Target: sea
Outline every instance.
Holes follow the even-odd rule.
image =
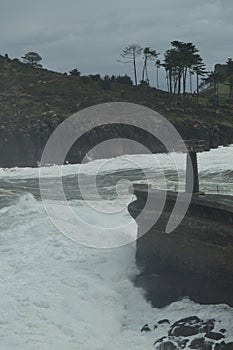
[[[67,200],[66,204],[57,202],[62,216],[63,206],[68,204],[82,219],[77,227],[80,237],[88,237],[87,241],[80,239],[80,241],[72,240],[57,227],[48,213],[41,198],[39,184],[39,176],[43,176],[50,184],[55,184],[59,166],[48,166],[40,173],[40,168],[0,168],[0,350],[7,350],[140,350],[153,349],[154,341],[167,334],[167,324],[152,332],[145,333],[140,331],[144,324],[154,325],[159,320],[166,318],[173,322],[181,318],[196,315],[202,319],[215,318],[218,328],[227,328],[226,341],[233,341],[233,308],[223,304],[217,305],[200,305],[192,301],[187,297],[160,309],[153,308],[145,298],[143,289],[134,287],[133,278],[140,272],[135,262],[137,225],[128,212],[127,205],[136,198],[126,189],[134,182],[149,182],[153,187],[173,190],[177,190],[177,168],[185,176],[185,154],[172,153],[151,155],[125,155],[111,159],[93,160],[83,165],[75,164],[62,166],[62,176]],[[207,193],[215,193],[233,195],[233,145],[198,154],[201,190]],[[114,224],[118,229],[113,234],[102,235],[99,229],[103,224],[107,228]],[[85,199],[80,190],[76,174],[81,175],[85,195]],[[51,186],[51,199],[57,201],[56,186]],[[93,188],[95,182],[98,190]]]

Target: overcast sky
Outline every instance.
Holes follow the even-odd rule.
[[[132,74],[130,66],[116,62],[123,47],[131,43],[137,43],[143,46],[150,46],[162,54],[158,57],[163,60],[163,54],[170,46],[172,40],[190,41],[195,44],[209,69],[216,63],[224,63],[228,57],[233,57],[233,0],[119,0],[115,1],[109,0],[42,0],[38,1],[32,0],[0,0],[0,54],[8,53],[11,58],[19,58],[28,51],[37,51],[43,58],[42,64],[47,68],[62,72],[67,72],[76,67],[84,74]]]

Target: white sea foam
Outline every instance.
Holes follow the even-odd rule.
[[[185,169],[185,154],[173,153],[168,154],[162,153],[164,154],[144,155],[126,155],[111,159],[102,159],[91,161],[82,165],[78,164],[67,164],[62,167],[62,176],[71,175],[76,175],[78,172],[90,174],[96,174],[96,171],[103,172],[110,172],[120,170],[118,169],[125,170],[137,168],[137,163],[141,164],[143,163],[144,167],[148,169],[150,168],[156,171],[153,167],[158,165],[155,161],[159,162],[162,170],[174,168]],[[209,152],[203,152],[198,155],[200,169],[203,171],[207,171],[211,169],[214,164],[214,169],[221,171],[231,168],[233,156],[233,145],[226,147],[220,147]],[[39,168],[20,168],[16,167],[14,168],[0,168],[0,174],[2,178],[30,179],[39,177]],[[58,173],[61,167],[55,165],[50,167],[46,167],[42,175],[49,177],[55,177]],[[216,165],[216,159],[218,160]],[[175,166],[173,165],[175,160]]]
[[[113,249],[93,249],[78,245],[59,233],[50,221],[40,201],[35,199],[30,193],[21,194],[11,206],[0,209],[0,276],[1,280],[0,295],[0,348],[4,350],[114,350],[118,349],[137,350],[152,349],[154,341],[167,334],[168,326],[164,325],[151,333],[143,334],[139,331],[146,322],[151,326],[162,318],[167,318],[172,322],[187,316],[196,315],[204,319],[216,318],[216,330],[226,327],[228,331],[226,340],[233,340],[233,309],[225,305],[217,305],[201,306],[186,299],[172,304],[162,310],[154,309],[145,301],[142,291],[134,287],[131,281],[137,270],[135,263],[135,244]],[[232,147],[199,155],[199,164],[202,172],[224,171],[232,168]],[[1,169],[1,176],[12,180],[34,178],[38,177],[38,169]],[[72,204],[76,210],[82,211],[83,215],[89,215],[88,209],[82,201],[74,200]],[[115,162],[111,162],[111,171],[128,166],[122,158],[118,158]],[[85,165],[87,174],[92,173],[104,161],[100,160]],[[65,170],[67,175],[76,173],[78,165],[66,165]],[[115,216],[116,222],[130,220],[125,211]],[[160,156],[165,168],[170,169],[170,158],[164,154]],[[95,224],[101,223],[103,217],[97,213],[91,218]],[[128,231],[121,234],[136,234],[136,225],[130,225]],[[151,167],[151,158],[147,155],[144,159],[146,167]],[[184,155],[175,155],[179,160],[180,167],[184,165]],[[47,169],[48,177],[53,177],[54,167]]]

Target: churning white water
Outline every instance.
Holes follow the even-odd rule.
[[[153,324],[162,318],[168,318],[171,322],[186,316],[196,315],[203,319],[208,318],[215,318],[220,328],[227,328],[226,341],[233,339],[233,309],[225,305],[215,305],[201,306],[186,299],[172,304],[160,310],[152,308],[143,296],[143,291],[134,287],[131,281],[137,272],[135,261],[135,243],[114,249],[98,249],[86,247],[68,239],[54,226],[48,217],[39,196],[38,181],[38,169],[24,168],[0,169],[1,180],[0,207],[0,350],[114,350],[118,349],[137,350],[153,349],[153,342],[167,333],[167,324],[152,333],[143,334],[139,331],[145,323]],[[92,188],[88,186],[88,178],[99,172],[99,186],[103,199],[102,207],[108,206],[115,198],[115,188],[117,181],[126,177],[130,180],[143,180],[145,176],[137,165],[139,160],[150,175],[149,180],[155,187],[165,186],[160,179],[161,169],[154,167],[153,156],[139,156],[117,157],[110,161],[99,160],[88,163],[82,167],[82,172],[87,180],[86,190],[91,198],[93,194]],[[219,192],[233,195],[233,147],[216,149],[199,155],[201,188],[207,192]],[[107,218],[99,211],[93,212],[81,198],[77,185],[76,176],[79,165],[68,165],[63,167],[64,184],[70,203],[75,210],[80,212],[95,225],[101,224]],[[156,155],[167,178],[167,188],[175,189],[176,184],[175,160],[176,166],[184,169],[185,163],[184,155]],[[126,208],[115,215],[115,221],[125,223],[125,230],[118,234],[135,235],[137,228]],[[46,176],[54,182],[55,166],[46,168]],[[128,201],[133,200],[128,193]],[[83,230],[81,226],[76,229]]]

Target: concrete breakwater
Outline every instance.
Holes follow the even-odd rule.
[[[176,200],[177,192],[167,192],[166,201],[163,211],[158,220],[147,233],[140,237],[140,222],[137,218],[144,208],[147,199],[148,189],[139,185],[134,185],[133,191],[137,198],[128,208],[131,215],[138,222],[138,234],[136,260],[142,272],[135,280],[136,285],[144,288],[147,297],[155,307],[161,307],[188,295],[192,300],[202,303],[226,303],[233,306],[233,196],[207,195],[193,196],[187,213],[180,225],[170,234],[165,234],[165,229]],[[163,191],[148,188],[154,199],[154,204],[143,213],[149,220],[155,216],[156,204]]]

